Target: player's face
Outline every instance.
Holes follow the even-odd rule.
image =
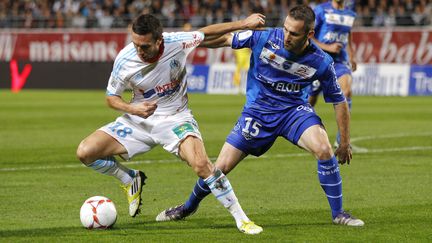
[[[132,41],[137,51],[137,53],[141,60],[147,62],[157,56],[159,53],[160,46],[162,42],[162,39],[157,39],[156,42],[153,38],[153,34],[149,33],[145,35],[141,35],[137,34],[132,31]]]
[[[307,44],[308,39],[312,36],[314,32],[312,30],[307,33],[305,31],[304,25],[304,21],[300,20],[296,20],[289,16],[285,19],[284,26],[284,48],[295,53],[300,53],[303,51]]]

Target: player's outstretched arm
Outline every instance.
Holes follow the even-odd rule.
[[[136,104],[132,104],[128,103],[121,98],[123,97],[113,95],[111,96],[106,96],[106,99],[108,106],[114,109],[135,115],[145,118],[146,118],[153,114],[157,107],[156,103],[154,102],[144,102]]]
[[[204,33],[205,37],[204,41],[209,40],[213,40],[218,38],[225,34],[236,31],[250,29],[258,29],[264,26],[265,22],[265,16],[258,13],[254,13],[249,16],[245,19],[237,21],[232,22],[220,23],[207,26],[197,30]]]
[[[228,33],[228,34],[223,35],[216,38],[205,40],[202,42],[201,42],[199,46],[202,47],[211,48],[215,48],[231,46],[232,40],[232,33]]]
[[[336,150],[335,153],[337,157],[340,164],[350,163],[350,161],[352,158],[352,153],[350,143],[350,130],[349,132],[350,117],[347,102],[343,102],[335,105],[334,106],[338,128],[340,133],[340,142],[339,146]]]

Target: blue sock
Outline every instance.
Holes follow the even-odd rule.
[[[352,99],[350,98],[346,98],[347,100],[349,111],[350,113],[351,111],[352,103]],[[336,136],[336,140],[339,145],[340,143],[340,132],[338,131]]]
[[[184,208],[187,213],[190,213],[197,209],[201,200],[205,198],[207,195],[211,194],[211,191],[207,184],[206,184],[202,178],[199,178],[188,200],[185,204],[185,208]]]
[[[327,160],[318,160],[318,177],[321,185],[326,195],[331,208],[332,213],[332,217],[335,218],[337,214],[343,211],[342,204],[342,179],[339,172],[339,168],[335,155],[331,159]]]

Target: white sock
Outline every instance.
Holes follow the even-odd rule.
[[[250,221],[242,209],[234,192],[229,181],[223,173],[218,168],[214,174],[204,180],[211,190],[213,194],[231,214],[234,218],[236,222],[238,228],[241,226],[243,221],[249,222]]]
[[[132,182],[135,175],[135,171],[128,168],[118,163],[117,162],[113,156],[110,156],[105,158],[97,160],[91,164],[87,166],[98,172],[107,175],[113,176],[120,180],[124,185],[128,184]]]

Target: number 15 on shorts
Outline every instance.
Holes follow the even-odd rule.
[[[242,130],[242,132],[249,134],[251,136],[256,137],[259,133],[260,131],[260,127],[262,127],[262,125],[256,121],[255,121],[250,117],[245,117],[245,126]]]

